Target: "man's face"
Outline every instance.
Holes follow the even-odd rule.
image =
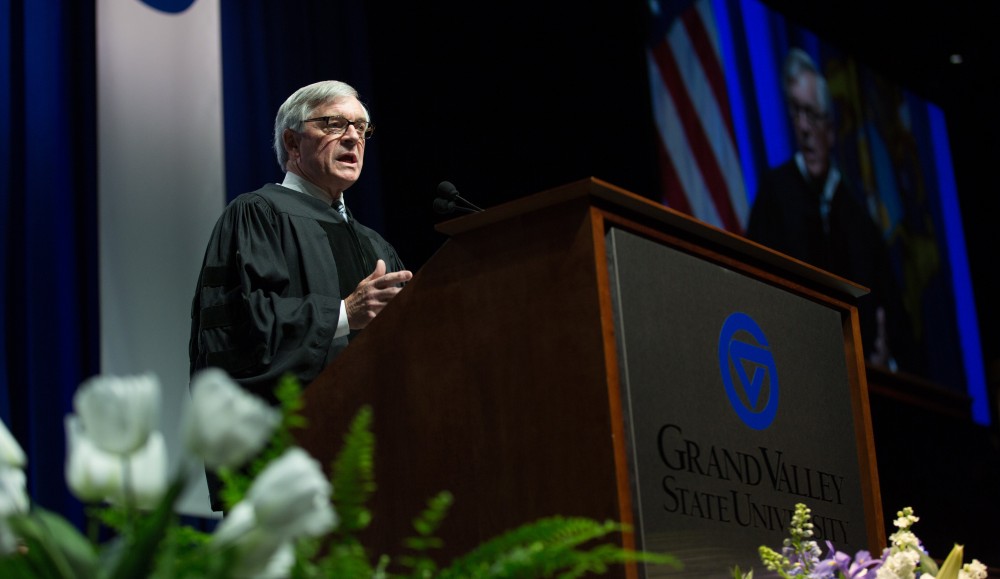
[[[789,106],[798,149],[803,155],[808,174],[815,179],[824,179],[830,167],[830,155],[834,137],[832,126],[828,114],[821,110],[817,86],[817,75],[807,72],[798,76],[789,86]]]
[[[345,132],[338,135],[330,134],[322,121],[304,123],[302,133],[286,130],[284,140],[289,156],[288,169],[328,191],[334,198],[356,182],[362,170],[365,147],[365,142],[354,125],[348,126]],[[307,118],[341,116],[350,121],[365,120],[365,110],[355,97],[343,97],[315,109]]]

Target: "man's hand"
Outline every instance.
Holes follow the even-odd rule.
[[[356,289],[344,300],[350,329],[355,330],[365,328],[401,289],[400,284],[412,279],[412,273],[408,270],[386,273],[386,266],[384,261],[379,259],[373,272],[359,283]]]

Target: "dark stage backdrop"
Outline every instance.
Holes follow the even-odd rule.
[[[303,0],[160,2],[114,1],[169,13],[218,2],[225,175],[218,202],[281,178],[270,148],[273,117],[280,102],[298,86],[329,77],[348,81],[360,90],[378,128],[368,150],[364,175],[347,197],[354,213],[390,238],[411,270],[419,268],[445,240],[433,227],[442,217],[431,210],[435,188],[442,179],[452,181],[465,196],[484,208],[592,175],[653,199],[662,200],[661,146],[654,118],[648,55],[653,27],[647,2],[510,1],[494,7],[454,0],[396,4]],[[101,370],[98,277],[96,49],[95,3],[60,0],[0,0],[0,210],[4,333],[0,353],[0,414],[30,455],[29,484],[33,499],[49,509],[69,512],[78,506],[64,490],[62,421],[78,383]],[[864,64],[864,55],[838,52],[836,38],[821,38],[765,13],[762,20],[772,24],[772,52],[802,38],[817,56]],[[985,171],[959,158],[958,192],[965,225],[975,240],[990,238],[991,224],[968,209],[983,207],[973,186]],[[737,15],[767,9],[755,0],[713,2],[727,11],[731,30],[748,27]],[[969,246],[975,280],[987,283],[991,255],[980,246]],[[972,151],[980,138],[964,124],[948,126],[958,151]],[[124,337],[185,354],[186,340],[157,343],[157,331]],[[945,120],[969,118],[956,100],[942,112]],[[152,143],[159,137],[151,125],[137,124],[125,130],[142,131]],[[994,330],[983,320],[987,350],[996,355]],[[884,68],[874,71],[905,88],[908,83]],[[975,298],[988,301],[995,286],[980,285]],[[183,307],[163,313],[183,322],[188,313]],[[731,50],[736,54],[761,46],[751,43]],[[176,275],[191,276],[197,263]],[[127,80],[120,83],[123,96],[130,90]],[[138,362],[133,371],[154,370]],[[130,239],[110,240],[125,248]],[[159,186],[171,186],[169,174]]]

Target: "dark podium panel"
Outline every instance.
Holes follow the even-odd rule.
[[[636,531],[618,538],[625,546],[673,553],[685,562],[685,570],[670,577],[727,577],[731,565],[761,568],[755,550],[761,543],[779,547],[796,501],[811,505],[819,529],[842,549],[880,549],[885,540],[855,304],[865,289],[591,177],[437,226],[450,237],[381,315],[306,389],[307,428],[298,442],[326,465],[335,457],[348,423],[363,404],[374,408],[377,490],[372,503],[374,521],[364,540],[374,553],[400,554],[403,538],[412,534],[411,521],[437,491],[451,490],[456,502],[441,529],[443,562],[502,532],[538,518],[555,514],[624,521]],[[663,569],[634,565],[612,569],[612,577],[656,577]]]

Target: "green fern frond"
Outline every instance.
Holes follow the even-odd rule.
[[[610,534],[628,530],[627,526],[610,521],[602,523],[586,518],[567,518],[555,516],[543,519],[524,525],[488,541],[456,560],[441,572],[439,579],[457,579],[498,577],[549,577],[562,570],[560,577],[575,577],[588,573],[603,573],[610,565],[628,562],[643,562],[679,566],[677,560],[671,556],[627,550],[615,544],[600,545],[588,550],[578,548],[586,543]]]
[[[450,492],[442,491],[427,501],[427,506],[412,522],[413,527],[417,534],[404,540],[404,546],[415,553],[401,557],[400,562],[403,566],[409,569],[412,577],[432,577],[437,568],[437,564],[429,554],[430,550],[439,549],[443,546],[443,541],[434,535],[446,516],[454,499]]]
[[[429,538],[437,531],[446,516],[454,500],[453,495],[447,491],[441,491],[427,502],[427,508],[423,510],[419,516],[413,520],[413,527],[417,532],[420,537]]]
[[[111,504],[103,504],[99,505],[90,505],[85,508],[85,512],[88,520],[92,524],[97,523],[117,533],[123,532],[127,526],[128,522],[128,515],[123,507]],[[92,541],[97,541],[98,529],[94,528],[88,531]]]
[[[171,532],[176,543],[183,548],[191,547],[195,547],[206,544],[211,540],[211,534],[194,528],[189,526],[178,526],[171,527]]]
[[[363,546],[359,543],[334,545],[326,556],[315,565],[315,576],[324,578],[331,577],[347,579],[361,578],[368,579],[373,577],[377,574],[369,562]]]
[[[568,579],[590,574],[604,574],[610,566],[625,564],[632,562],[669,566],[680,570],[682,566],[678,559],[669,555],[627,550],[611,544],[603,544],[588,551],[572,550],[571,563],[557,569],[568,569],[557,577]]]
[[[302,387],[297,378],[291,374],[286,374],[280,379],[275,391],[275,395],[281,409],[283,419],[282,423],[283,429],[287,432],[297,428],[304,428],[307,422],[301,412],[305,405],[304,399],[302,395]]]
[[[344,445],[332,465],[331,481],[333,485],[333,499],[340,521],[337,532],[348,534],[354,533],[367,527],[371,519],[371,514],[365,505],[376,489],[374,478],[374,465],[375,439],[371,431],[372,409],[368,406],[363,406],[357,413],[351,423],[344,440]]]
[[[264,465],[281,455],[287,449],[297,444],[292,431],[306,427],[308,422],[301,413],[305,403],[302,394],[302,387],[297,378],[291,374],[284,374],[275,388],[275,395],[281,415],[281,421],[272,436],[272,440],[262,456],[266,459]]]
[[[470,559],[475,558],[488,559],[523,547],[535,545],[559,548],[563,545],[579,544],[621,529],[619,525],[609,522],[604,524],[585,518],[568,518],[554,516],[535,521],[506,532],[482,544],[466,556]]]

